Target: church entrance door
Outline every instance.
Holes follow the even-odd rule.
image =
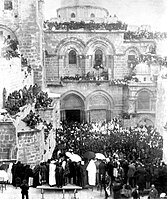
[[[66,120],[69,122],[80,122],[80,110],[68,110],[64,111],[66,112]]]

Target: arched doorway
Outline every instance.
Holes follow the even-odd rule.
[[[101,122],[105,121],[107,122],[111,120],[112,116],[113,102],[111,98],[104,92],[94,92],[96,93],[92,93],[87,99],[87,121],[90,122],[97,122],[101,121]]]
[[[61,103],[61,121],[76,122],[83,122],[85,120],[84,111],[84,103],[83,99],[79,96],[75,94],[69,94],[62,98]]]

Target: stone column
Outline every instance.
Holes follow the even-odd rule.
[[[80,71],[81,75],[85,74],[85,57],[82,55],[78,55],[78,66],[80,69]]]
[[[85,65],[85,74],[87,74],[89,72],[93,69],[92,62],[92,55],[88,55],[86,56]]]
[[[63,55],[59,55],[58,60],[59,65],[58,63],[59,67],[59,77],[63,76],[64,74],[65,60],[65,56]]]
[[[108,79],[111,80],[114,78],[114,59],[113,55],[107,55],[106,58],[106,67],[108,70]]]
[[[135,99],[134,98],[130,98],[129,101],[128,113],[135,113]]]

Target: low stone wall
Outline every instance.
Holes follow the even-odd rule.
[[[12,159],[16,159],[17,154],[16,153],[16,130],[12,122],[0,122],[0,160]]]
[[[34,129],[36,130],[32,130],[26,131],[18,132],[18,155],[17,159],[23,163],[32,165],[36,165],[37,164],[43,160],[44,148],[44,134],[43,130],[44,129],[40,130]]]

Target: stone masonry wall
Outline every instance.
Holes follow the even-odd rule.
[[[14,153],[14,151],[16,144],[16,131],[14,125],[13,126],[12,122],[0,122],[0,159],[16,159],[16,153]]]
[[[42,31],[43,17],[42,13],[43,7],[43,3],[42,1],[34,0],[20,0],[22,1],[17,0],[13,0],[13,9],[11,10],[4,10],[3,5],[3,0],[0,4],[0,26],[2,26],[10,29],[15,35],[19,43],[20,54],[23,54],[24,58],[27,58],[28,62],[34,70],[34,77],[35,83],[42,85],[43,60],[43,29]]]
[[[41,161],[43,157],[42,158],[44,147],[44,135],[43,131],[37,130],[29,130],[31,131],[19,132],[18,133],[18,157],[17,159],[22,162],[28,164],[33,165],[37,164]]]
[[[43,54],[42,53],[42,29],[41,24],[38,17],[38,5],[38,1],[34,0],[26,1],[28,0],[22,0],[19,6],[20,19],[21,23],[20,27],[19,28],[16,33],[18,37],[20,50],[26,59],[27,58],[29,64],[33,67],[34,71],[34,81],[40,85],[42,85],[42,68],[43,64],[42,59]],[[40,19],[41,21],[41,16]]]
[[[83,61],[77,62],[78,69],[85,67],[86,73],[91,71],[93,67],[92,52],[93,47],[92,42],[94,45],[99,44],[96,46],[101,46],[105,45],[105,49],[106,53],[114,58],[114,64],[111,60],[107,65],[113,70],[115,80],[116,79],[122,79],[126,75],[128,75],[130,70],[127,63],[128,55],[128,50],[135,50],[137,54],[144,53],[146,50],[148,45],[154,41],[142,41],[130,42],[124,41],[123,37],[124,33],[122,32],[99,32],[73,31],[65,32],[67,31],[57,32],[49,32],[45,31],[44,33],[45,45],[45,49],[49,54],[57,56],[57,60],[53,60],[53,58],[48,58],[45,60],[46,70],[46,81],[51,81],[57,80],[58,76],[56,78],[57,72],[59,73],[59,77],[72,74],[74,75],[78,73],[78,72],[75,68],[74,72],[70,66],[69,68],[66,56],[67,51],[71,48],[75,48],[78,52],[79,56],[82,55],[84,56]],[[69,74],[68,70],[72,70]],[[92,57],[89,60],[88,57]],[[53,70],[53,73],[49,72]],[[69,40],[71,41],[69,44]]]
[[[122,86],[110,86],[108,82],[107,83],[103,83],[100,85],[96,85],[96,83],[74,83],[76,82],[72,83],[63,83],[63,86],[61,87],[50,87],[50,92],[52,93],[56,93],[62,95],[71,90],[72,93],[74,91],[85,97],[86,100],[92,93],[97,92],[108,93],[112,100],[113,100],[114,108],[113,116],[116,116],[121,113],[123,105],[123,101],[122,97],[123,93],[123,89]],[[85,107],[86,110],[89,107]]]

